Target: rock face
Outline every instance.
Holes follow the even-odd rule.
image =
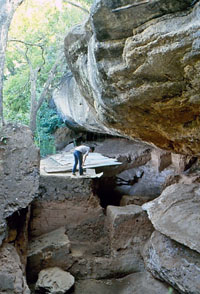
[[[200,155],[199,114],[199,87],[200,47],[199,24],[200,2],[189,0],[185,1],[173,0],[168,1],[158,0],[136,2],[130,1],[99,0],[94,2],[89,20],[81,26],[74,27],[68,34],[65,40],[65,50],[67,62],[71,69],[73,76],[73,83],[65,88],[66,95],[62,94],[61,105],[68,105],[67,109],[63,110],[63,116],[69,121],[76,122],[81,126],[87,129],[118,134],[132,138],[137,138],[143,141],[153,143],[161,148],[188,155]]]
[[[36,237],[65,226],[68,235],[71,239],[76,238],[80,239],[84,236],[85,239],[96,240],[103,234],[104,222],[104,216],[102,207],[100,207],[98,199],[95,195],[94,190],[94,183],[92,179],[76,178],[70,178],[66,176],[59,177],[59,175],[49,175],[45,176],[41,176],[40,181],[41,197],[38,197],[32,204],[32,218],[30,224],[30,237]]]
[[[4,127],[0,130],[0,139],[1,137],[0,146],[0,244],[7,235],[7,230],[6,219],[19,210],[28,206],[37,194],[39,185],[39,153],[33,142],[31,131],[27,127],[12,125],[11,124]]]
[[[67,125],[69,127],[79,131],[87,130],[95,132],[101,131],[102,133],[106,133],[113,134],[113,132],[104,126],[97,118],[91,110],[87,102],[84,98],[80,93],[78,86],[73,76],[70,74],[65,77],[64,81],[60,84],[59,88],[54,91],[53,98],[56,105],[58,111]],[[70,100],[66,99],[66,93],[74,99],[72,104]],[[79,31],[80,27],[78,26],[77,30]]]
[[[161,196],[150,202],[146,203],[142,206],[144,210],[146,210],[151,221],[155,228],[159,231],[165,235],[178,242],[200,253],[200,221],[199,217],[200,199],[200,183],[194,184],[175,184],[168,187],[164,190]]]
[[[0,249],[0,291],[1,293],[12,294],[30,294],[30,291],[27,285],[26,280],[26,279],[22,270],[22,264],[21,264],[19,256],[14,246],[10,244],[4,244]]]
[[[156,231],[155,231],[146,245],[144,250],[143,255],[147,269],[152,273],[155,277],[165,281],[170,284],[180,292],[178,293],[189,294],[200,294],[200,283],[199,279],[200,269],[200,255],[196,252],[172,240]]]

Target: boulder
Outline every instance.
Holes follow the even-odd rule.
[[[29,127],[10,124],[8,124],[0,129],[0,244],[7,234],[7,230],[6,219],[19,210],[28,206],[38,193],[39,181],[39,152],[34,143],[32,134]]]
[[[4,243],[0,249],[0,293],[13,294],[30,294],[30,291],[27,285],[26,279],[22,269],[23,267],[21,263],[20,258],[15,247],[12,244]]]
[[[145,246],[143,253],[143,255],[146,267],[155,277],[164,281],[170,284],[170,285],[178,290],[178,293],[187,294],[199,294],[200,292],[199,270],[200,266],[200,254],[178,243],[163,235],[156,230],[152,235],[150,239]]]
[[[104,293],[105,294],[113,294],[111,293],[120,294],[142,294],[140,293],[147,294],[168,294],[169,286],[155,279],[147,272],[141,272],[132,274],[120,279],[104,280],[88,280],[78,281],[75,285],[75,294],[94,294],[92,293],[100,294]],[[176,294],[176,290],[172,293]]]
[[[151,223],[148,219],[147,214],[143,211],[141,207],[137,205],[129,205],[121,207],[112,206],[108,206],[106,211],[107,217],[107,223],[109,230],[110,242],[111,246],[111,250],[118,251],[126,249],[131,248],[140,255],[140,249],[145,242],[150,236],[153,230]]]
[[[148,216],[156,230],[176,241],[190,248],[200,252],[200,220],[199,216],[200,202],[200,183],[192,184],[175,184],[170,186],[166,188],[160,196],[154,200],[147,203],[143,204],[142,208],[148,212]]]
[[[64,117],[87,129],[99,132],[105,132],[151,143],[162,149],[168,150],[174,153],[199,156],[200,152],[199,136],[199,63],[200,57],[199,44],[199,17],[200,5],[199,1],[187,0],[188,1],[172,0],[168,1],[158,0],[145,1],[134,3],[130,0],[125,2],[110,0],[96,0],[92,7],[89,21],[73,28],[68,33],[65,40],[65,52],[68,64],[73,74],[73,83],[69,83],[61,94],[60,109]]]
[[[65,228],[63,227],[53,231],[45,234],[35,238],[31,239],[29,243],[28,257],[27,270],[27,275],[30,281],[36,281],[38,273],[43,269],[51,267],[59,266],[59,267],[64,269],[72,264],[72,259],[69,255],[70,249],[70,242],[65,232]]]
[[[75,279],[74,278],[69,272],[64,271],[61,269],[57,267],[52,267],[54,268],[48,268],[40,272],[39,275],[35,288],[37,292],[41,293],[58,294],[65,294],[74,284]]]

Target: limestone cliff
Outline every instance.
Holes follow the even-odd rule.
[[[55,95],[55,101],[60,101],[59,108],[63,115],[68,121],[72,121],[87,129],[102,132],[117,134],[155,144],[159,147],[178,153],[200,155],[199,117],[200,113],[199,79],[200,57],[200,5],[199,1],[185,0],[186,1],[174,0],[165,1],[161,0],[142,1],[120,0],[95,0],[89,18],[84,24],[74,27],[67,35],[65,41],[65,50],[67,61],[73,75],[70,85],[65,87],[61,102],[58,89]],[[61,90],[65,86],[61,85]]]

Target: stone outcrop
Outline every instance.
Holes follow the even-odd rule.
[[[56,267],[52,268],[49,268],[41,271],[39,274],[38,280],[36,284],[36,290],[40,293],[59,294],[65,294],[74,284],[74,278],[71,274]]]
[[[78,281],[75,286],[75,294],[94,294],[92,293],[100,294],[104,293],[105,294],[109,294],[113,293],[118,294],[132,294],[130,293],[139,294],[167,294],[170,292],[168,291],[169,287],[168,286],[153,278],[149,273],[145,272],[138,273],[132,274],[120,279],[105,280],[99,281],[101,280],[90,280]],[[175,290],[173,293],[176,294]]]
[[[21,263],[20,258],[15,247],[13,245],[9,244],[4,244],[0,249],[0,291],[1,293],[12,294],[30,294],[30,291],[27,285],[25,276],[23,272],[23,267]]]
[[[152,235],[150,239],[145,246],[145,250],[143,251],[143,255],[147,269],[152,273],[155,277],[167,282],[177,289],[179,293],[188,294],[200,294],[200,284],[199,280],[200,268],[200,255],[196,252],[176,242],[156,231]]]
[[[58,107],[68,122],[76,122],[80,126],[89,130],[117,134],[155,144],[160,148],[187,155],[200,154],[199,133],[199,66],[200,57],[199,42],[199,31],[200,25],[199,21],[200,5],[199,1],[189,0],[185,1],[173,0],[168,1],[158,0],[135,2],[128,0],[125,5],[122,1],[114,1],[100,0],[93,3],[89,20],[84,23],[73,28],[67,35],[65,42],[65,51],[68,64],[74,77],[67,77],[65,84],[65,91],[55,93],[60,98]]]
[[[39,154],[38,150],[34,144],[31,131],[26,127],[9,124],[4,126],[0,131],[0,207],[0,245],[4,238],[8,235],[7,228],[6,219],[15,213],[15,212],[28,206],[37,194],[39,185]]]
[[[168,187],[164,190],[161,196],[150,202],[143,204],[143,209],[146,210],[151,221],[156,230],[176,241],[200,253],[200,221],[199,217],[200,197],[200,183],[192,184],[175,184]]]

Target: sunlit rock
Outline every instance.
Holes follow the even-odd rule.
[[[75,122],[86,129],[123,135],[133,139],[137,139],[154,144],[163,149],[170,150],[176,153],[192,155],[200,155],[199,111],[200,91],[199,79],[200,57],[200,37],[199,32],[200,24],[199,20],[200,8],[199,1],[180,1],[176,0],[164,1],[143,1],[138,5],[129,0],[125,5],[120,1],[109,1],[102,0],[94,2],[89,21],[72,29],[68,34],[65,40],[65,51],[68,64],[73,74],[74,82],[65,88],[65,93],[62,97],[62,105],[68,105],[66,113],[59,105],[60,110],[67,121]]]
[[[151,221],[156,230],[176,241],[187,246],[192,249],[198,251],[200,254],[200,220],[199,216],[200,202],[200,183],[192,183],[190,184],[175,184],[168,187],[164,190],[161,196],[150,202],[143,204],[143,209],[146,210]]]
[[[75,280],[73,276],[68,272],[64,271],[57,267],[53,267],[55,268],[49,268],[41,271],[39,274],[38,280],[36,284],[36,290],[42,293],[57,294],[65,294],[73,285]]]

